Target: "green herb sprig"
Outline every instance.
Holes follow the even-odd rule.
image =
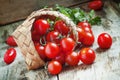
[[[68,8],[58,5],[57,5],[52,9],[58,11],[70,18],[71,18],[76,25],[78,22],[87,21],[92,25],[96,25],[101,24],[101,18],[98,16],[96,16],[94,10],[92,10],[88,13],[84,11],[79,8]]]

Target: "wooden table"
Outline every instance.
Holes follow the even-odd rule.
[[[28,16],[34,11],[38,9],[43,8],[45,6],[52,6],[56,4],[57,4],[68,7],[68,6],[72,6],[82,3],[89,1],[90,0],[43,0],[45,1],[41,0],[0,0],[0,25],[2,25],[17,21],[21,20],[22,18],[22,20],[26,18]]]
[[[3,61],[3,57],[5,52],[8,47],[5,43],[4,40],[8,35],[9,34],[13,32],[13,31],[16,27],[17,26],[22,23],[22,21],[20,22],[15,23],[0,27],[0,80],[120,80],[120,42],[120,15],[118,13],[120,13],[116,11],[109,2],[105,2],[104,6],[102,10],[96,12],[96,14],[102,17],[102,24],[100,25],[96,25],[92,26],[92,29],[95,36],[95,41],[92,47],[91,48],[95,50],[97,56],[95,62],[91,65],[85,65],[80,63],[78,66],[72,67],[65,67],[59,75],[50,75],[45,69],[41,68],[37,70],[34,70],[28,71],[26,68],[24,60],[18,47],[14,48],[17,50],[17,56],[15,60],[12,64],[8,65],[6,65]],[[99,48],[97,44],[97,38],[100,33],[103,33],[101,32],[106,32],[110,34],[112,36],[113,42],[112,46],[111,48],[106,50],[100,49]],[[83,8],[81,9],[87,10],[87,3],[85,3],[83,4],[78,5],[76,6]]]

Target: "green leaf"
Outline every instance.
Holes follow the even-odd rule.
[[[54,24],[54,21],[53,21],[49,19],[47,19],[47,20],[50,25],[50,29],[51,31],[54,30],[54,26],[53,28]]]
[[[97,25],[101,24],[101,18],[97,16],[97,17],[94,18],[89,21],[89,24],[90,22],[92,26],[93,25],[97,24]]]
[[[91,10],[89,14],[88,14],[91,19],[94,15],[95,17],[95,13],[94,10]]]
[[[66,10],[62,9],[59,11],[65,15],[70,18],[70,16],[68,12]]]

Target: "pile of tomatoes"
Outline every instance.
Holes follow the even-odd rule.
[[[95,38],[91,28],[91,25],[87,22],[79,22],[77,25],[76,30],[78,39],[76,43],[76,41],[75,36],[72,31],[70,27],[62,20],[52,21],[52,23],[46,19],[36,19],[33,24],[33,26],[31,30],[31,37],[33,41],[35,48],[38,53],[40,58],[46,62],[48,62],[47,69],[48,67],[48,72],[53,75],[58,74],[62,71],[63,65],[75,66],[79,64],[79,62],[81,62],[88,65],[93,63],[96,57],[95,51],[88,47],[92,46],[95,40]],[[103,49],[107,49],[111,47],[112,43],[112,39],[110,35],[107,33],[102,33],[98,36],[97,40],[99,47]],[[16,56],[16,50],[13,48],[9,48],[6,52],[4,56],[4,61],[6,64],[10,64],[11,63],[15,60]],[[96,0],[89,3],[89,8],[96,10],[101,9],[102,5],[102,4],[101,0]],[[12,36],[9,36],[6,41],[6,43],[10,46],[17,46],[16,42],[15,41]],[[82,47],[83,45],[84,47],[84,48]]]
[[[81,49],[80,46],[89,46],[93,45],[95,38],[93,33],[91,29],[91,25],[87,22],[79,22],[77,25],[77,30],[76,30],[78,34],[78,42],[76,42],[76,41],[70,27],[66,25],[64,21],[62,20],[58,20],[54,22],[54,25],[50,25],[50,24],[47,20],[43,19],[37,19],[33,24],[33,29],[31,31],[32,39],[34,43],[36,50],[41,58],[42,59],[48,62],[48,70],[50,74],[57,74],[61,72],[62,68],[63,65],[76,66],[80,61],[84,63],[85,64],[92,64],[94,61],[96,57],[94,50],[90,48],[86,47]],[[110,46],[105,48],[109,48],[111,45],[112,40],[110,36],[109,36],[111,40],[109,45]],[[99,38],[98,43],[101,44],[102,43],[102,39],[100,40]],[[104,47],[106,45],[105,43]]]
[[[62,66],[65,65],[74,66],[78,65],[79,62],[81,62],[88,65],[93,63],[96,57],[95,51],[92,49],[88,47],[92,45],[93,45],[95,38],[93,33],[91,29],[91,25],[87,22],[80,22],[77,24],[77,28],[76,32],[78,33],[78,41],[76,42],[75,38],[72,32],[71,33],[71,28],[65,24],[66,23],[62,20],[60,20],[54,21],[54,24],[52,25],[45,19],[38,19],[34,21],[32,30],[31,31],[31,36],[34,43],[34,45],[41,59],[48,63],[47,68],[48,66],[48,72],[53,75],[58,74],[62,71]],[[98,37],[98,43],[99,47],[103,49],[107,49],[111,47],[112,43],[112,39],[110,35],[107,33],[101,33]],[[4,61],[7,65],[8,64],[12,63],[15,59],[17,54],[15,49],[13,48],[9,48],[5,53],[4,57]],[[14,47],[18,45],[16,43],[12,36],[10,36],[6,39],[6,43],[10,46]],[[84,48],[80,47],[83,46],[84,46]]]

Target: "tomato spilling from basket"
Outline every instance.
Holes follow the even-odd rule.
[[[20,48],[23,55],[25,59],[28,69],[36,69],[42,66],[46,63],[48,63],[47,66],[49,73],[55,75],[55,74],[59,74],[62,70],[63,66],[67,65],[71,66],[75,66],[81,64],[85,64],[89,65],[93,63],[94,63],[96,56],[95,51],[89,47],[93,45],[95,41],[95,37],[93,32],[92,29],[91,25],[95,24],[99,24],[101,20],[100,19],[99,17],[96,17],[92,14],[94,14],[94,11],[92,11],[88,14],[87,14],[83,11],[77,8],[75,9],[64,8],[59,6],[57,6],[57,8],[53,10],[46,8],[36,12],[30,15],[26,21],[16,29],[14,33],[12,35],[14,36],[9,39],[7,39],[7,43],[9,43],[8,45],[14,46],[18,45],[19,49]],[[110,35],[106,33],[102,33],[99,37],[98,35],[98,44],[100,47],[101,48],[106,49],[111,47],[112,43],[112,39]],[[9,59],[9,55],[12,54],[12,50],[11,52],[9,48],[4,57],[4,61],[8,64],[12,63],[14,61],[16,54],[16,52],[14,52],[13,57],[10,57]],[[16,40],[17,44],[15,42]],[[10,63],[9,61],[10,59]]]
[[[78,40],[76,41],[75,37],[74,32],[71,31],[71,27],[68,26],[63,20],[51,21],[46,19],[37,19],[33,24],[33,30],[31,31],[32,35],[32,39],[34,43],[36,49],[38,53],[41,58],[42,59],[46,62],[48,62],[48,66],[47,66],[49,73],[54,75],[60,73],[62,69],[62,66],[67,65],[71,66],[75,66],[79,64],[81,62],[88,65],[93,63],[96,57],[95,51],[93,49],[89,48],[88,47],[93,45],[95,38],[91,28],[91,25],[87,22],[79,22],[76,29],[77,35]],[[86,46],[86,48],[82,48],[82,46]],[[98,44],[100,44],[100,39],[99,42]],[[52,22],[52,26],[50,23]],[[32,33],[37,32],[34,34]],[[109,48],[111,45],[110,43],[110,45]],[[110,42],[112,42],[111,40]]]
[[[62,65],[67,65],[65,64],[72,66],[76,66],[81,61],[85,64],[92,64],[94,62],[96,55],[95,57],[95,52],[91,49],[90,48],[84,49],[83,48],[80,52],[80,47],[83,46],[89,46],[93,45],[94,41],[94,35],[91,29],[91,25],[87,22],[79,22],[77,28],[76,32],[77,32],[78,41],[76,42],[75,36],[72,34],[74,34],[69,26],[62,20],[52,21],[48,19],[38,19],[34,21],[33,25],[33,29],[31,30],[32,38],[35,47],[41,59],[42,59],[49,62],[48,67],[48,71],[52,74],[58,74],[62,69]],[[57,68],[50,68],[52,67],[59,67]],[[51,22],[53,23],[52,25],[50,24]],[[51,70],[52,69],[54,70]]]

